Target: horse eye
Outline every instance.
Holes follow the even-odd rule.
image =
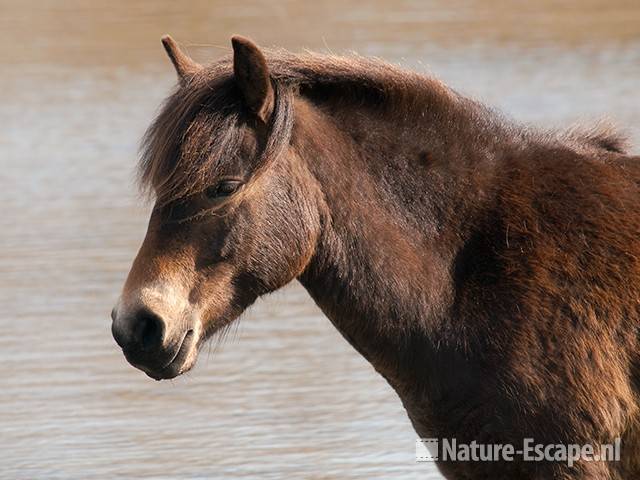
[[[225,180],[227,181],[222,181],[206,190],[206,196],[210,199],[218,199],[230,196],[231,194],[235,193],[242,183],[243,182],[231,180]]]

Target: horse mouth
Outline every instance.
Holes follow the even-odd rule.
[[[166,365],[156,372],[146,370],[145,373],[150,377],[156,380],[169,379],[174,378],[191,369],[191,368],[195,362],[195,352],[193,352],[194,338],[194,333],[193,329],[189,329],[185,334],[178,349],[173,357]]]

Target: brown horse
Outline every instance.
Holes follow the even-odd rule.
[[[162,41],[179,75],[179,84],[144,138],[140,181],[156,198],[147,233],[113,313],[113,335],[129,361],[155,379],[172,378],[192,368],[202,343],[236,319],[258,297],[298,279],[339,331],[397,391],[417,432],[423,436],[519,446],[526,437],[542,444],[606,444],[622,437],[621,462],[579,460],[572,468],[557,461],[439,462],[447,479],[640,479],[638,328],[640,324],[640,158],[626,155],[624,140],[605,129],[553,132],[528,129],[457,93],[436,80],[375,60],[260,50],[248,39],[233,37],[233,56],[204,67],[192,62],[168,36]]]

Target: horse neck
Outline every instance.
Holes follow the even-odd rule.
[[[398,352],[409,338],[428,338],[430,330],[446,312],[452,297],[451,264],[465,237],[465,222],[472,216],[479,214],[488,192],[487,186],[491,175],[491,145],[479,148],[477,141],[482,136],[471,118],[455,119],[456,111],[453,105],[419,106],[416,101],[405,102],[410,106],[404,111],[383,112],[377,108],[353,108],[319,104],[301,100],[296,105],[297,116],[293,142],[300,160],[305,163],[321,193],[318,199],[323,225],[315,253],[300,281],[343,336],[388,379],[402,368],[398,363]]]

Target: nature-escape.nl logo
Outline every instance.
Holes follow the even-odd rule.
[[[504,461],[509,462],[515,461],[536,462],[562,462],[571,467],[578,461],[602,461],[615,462],[620,461],[621,440],[617,437],[612,443],[596,445],[588,444],[540,444],[529,438],[524,439],[522,445],[517,446],[510,444],[484,444],[473,441],[469,443],[462,443],[454,439],[446,439],[427,438],[416,440],[416,461],[420,462],[435,461],[486,462]]]

